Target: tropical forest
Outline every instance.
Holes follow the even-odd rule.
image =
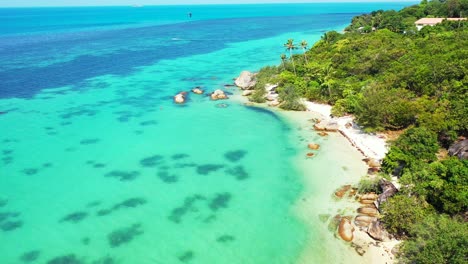
[[[354,17],[344,32],[331,31],[324,34],[318,42],[309,49],[307,41],[298,42],[290,38],[284,45],[286,54],[279,55],[282,64],[263,68],[257,75],[258,81],[250,100],[254,102],[264,102],[265,83],[279,83],[278,91],[283,109],[299,111],[304,110],[303,99],[331,104],[333,116],[354,115],[357,123],[368,133],[387,131],[398,135],[391,143],[390,149],[383,161],[379,177],[397,177],[401,187],[397,194],[390,198],[381,208],[382,222],[387,230],[395,237],[403,240],[398,256],[400,263],[468,263],[468,164],[467,145],[464,153],[452,154],[450,148],[468,138],[468,19],[446,20],[433,26],[424,26],[419,31],[414,22],[422,18],[463,18],[468,16],[468,0],[424,0],[420,4],[407,7],[399,11],[378,11]],[[382,191],[377,183],[366,180],[361,187],[378,193]]]

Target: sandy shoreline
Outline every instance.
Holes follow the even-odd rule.
[[[359,203],[352,199],[335,200],[332,196],[334,191],[345,184],[357,185],[362,176],[366,175],[368,167],[361,159],[370,158],[377,160],[384,158],[388,149],[385,139],[380,135],[373,135],[365,133],[355,124],[351,116],[333,119],[338,123],[339,132],[330,134],[326,137],[319,137],[314,129],[311,120],[315,118],[324,119],[330,119],[331,106],[310,102],[304,102],[307,108],[305,112],[284,111],[280,109],[266,106],[262,104],[258,105],[273,111],[280,116],[296,130],[291,136],[291,142],[296,145],[304,144],[304,153],[300,153],[293,161],[297,166],[298,171],[303,177],[305,190],[294,206],[295,213],[308,226],[314,241],[322,241],[322,245],[308,244],[299,258],[299,264],[321,263],[361,263],[365,264],[384,263],[390,264],[396,262],[391,250],[399,241],[394,240],[387,242],[375,242],[366,232],[355,227],[353,243],[361,245],[364,252],[361,257],[351,243],[343,241],[327,228],[327,224],[320,220],[320,216],[328,215],[332,216],[337,214],[355,216]],[[305,158],[305,154],[310,151],[305,147],[309,142],[318,143],[325,148],[334,148],[332,152],[318,151],[312,160]],[[317,251],[331,249],[336,250],[336,255],[320,259],[316,255]],[[319,164],[335,163],[337,168],[321,168]],[[234,100],[244,103],[248,102],[246,98],[236,95]],[[328,175],[322,179],[316,176]],[[347,123],[352,123],[351,128]]]

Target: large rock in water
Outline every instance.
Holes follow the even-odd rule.
[[[353,231],[354,233],[354,228],[352,225],[350,220],[346,218],[342,218],[339,225],[338,232],[341,238],[345,241],[349,242],[353,240],[354,236]]]
[[[327,131],[334,132],[338,131],[339,127],[338,123],[334,120],[323,120],[315,124],[314,125],[314,129],[318,131]]]
[[[218,89],[214,91],[210,96],[210,97],[212,100],[216,100],[227,99],[228,98],[226,94],[222,90]]]
[[[254,87],[256,83],[255,76],[255,74],[248,71],[242,71],[240,75],[235,81],[235,85],[244,90],[246,90],[250,89]]]
[[[468,159],[468,139],[466,139],[456,142],[449,147],[448,151],[449,155],[454,156],[456,156],[461,159]]]
[[[186,92],[182,92],[174,96],[174,102],[178,104],[182,104],[185,103],[187,93]]]
[[[376,240],[385,242],[390,240],[390,236],[388,232],[384,229],[383,225],[380,221],[380,220],[377,219],[370,223],[367,233],[372,237],[372,238]]]

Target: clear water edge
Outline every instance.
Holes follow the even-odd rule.
[[[354,258],[347,246],[334,238],[318,220],[317,213],[332,213],[337,210],[330,201],[331,194],[338,184],[350,182],[362,172],[359,154],[340,138],[322,139],[305,132],[310,125],[247,108],[237,103],[228,101],[229,108],[219,108],[205,97],[191,96],[187,107],[173,106],[171,96],[177,91],[202,84],[208,91],[221,87],[243,69],[256,70],[265,65],[278,63],[281,44],[287,38],[306,39],[312,44],[322,33],[296,31],[250,41],[230,43],[225,47],[210,52],[173,59],[163,59],[152,65],[140,66],[125,75],[105,74],[87,79],[85,83],[65,85],[42,90],[30,98],[0,98],[0,110],[10,110],[0,117],[0,158],[13,158],[12,163],[0,165],[0,199],[8,200],[7,206],[0,207],[0,212],[18,212],[19,216],[9,218],[20,220],[24,225],[12,231],[4,231],[0,237],[0,258],[5,263],[20,263],[19,256],[32,250],[39,251],[38,263],[43,263],[56,257],[74,254],[83,261],[90,262],[110,256],[118,263],[179,263],[186,259],[190,263],[291,263],[298,259],[301,264],[313,261],[340,263]],[[194,167],[176,168],[180,162],[170,157],[180,153],[188,154],[187,163],[224,165],[219,171],[200,175]],[[110,233],[141,224],[141,234],[135,233],[130,241],[114,247],[109,241]],[[195,195],[204,196],[182,215],[182,223],[175,223],[168,218],[174,210],[184,205],[184,200]],[[299,138],[321,143],[322,149],[314,159],[305,161],[303,142]],[[130,198],[145,199],[144,204],[133,207],[118,206],[110,215],[97,216],[99,210],[112,208]],[[105,175],[115,170],[140,173],[133,180],[123,181]],[[142,159],[156,155],[163,155],[164,163],[153,167],[140,166]],[[247,171],[249,178],[242,182],[226,171],[240,165]],[[224,156],[228,151],[245,150],[247,154],[239,161],[228,161]],[[78,212],[87,213],[82,221],[62,221],[66,216]],[[157,175],[163,170],[177,176],[177,181],[172,183]],[[220,60],[229,67],[213,67],[213,62]],[[229,198],[219,201],[214,198],[227,193]],[[219,238],[233,238],[221,243]],[[89,205],[94,201],[100,202],[94,207]]]

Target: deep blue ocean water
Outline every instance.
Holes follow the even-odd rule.
[[[342,30],[354,15],[378,9],[398,9],[409,3],[336,3],[319,4],[176,6],[48,8],[16,8],[0,9],[0,263],[296,263],[307,246],[313,249],[315,258],[309,263],[339,263],[348,259],[321,242],[321,237],[296,217],[291,208],[298,199],[303,188],[300,174],[290,161],[300,152],[287,138],[292,128],[272,112],[245,106],[235,101],[212,102],[205,96],[191,95],[184,106],[172,104],[172,95],[199,85],[208,92],[221,88],[229,94],[237,94],[229,85],[242,69],[257,70],[262,66],[279,63],[279,55],[284,52],[282,44],[289,38],[308,41],[311,45],[328,29]]]

